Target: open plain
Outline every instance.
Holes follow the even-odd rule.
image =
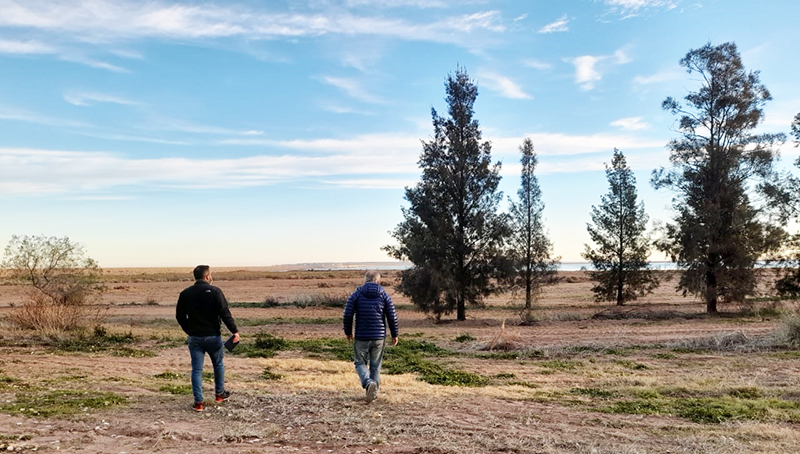
[[[388,271],[383,281],[399,310],[401,335],[399,347],[387,348],[379,400],[365,404],[341,330],[341,302],[362,280],[363,272],[252,269],[214,269],[214,283],[226,293],[243,337],[242,345],[226,358],[226,380],[234,396],[222,405],[208,404],[205,413],[192,412],[188,353],[173,314],[178,292],[190,284],[189,269],[105,269],[108,290],[97,310],[99,318],[84,334],[44,336],[16,328],[8,319],[25,299],[25,288],[8,282],[0,286],[0,448],[15,451],[110,453],[165,452],[283,453],[298,452],[444,454],[505,453],[794,453],[800,445],[800,349],[786,341],[786,314],[795,311],[794,303],[763,298],[747,308],[724,306],[722,316],[706,316],[701,301],[675,293],[675,274],[662,271],[663,283],[654,294],[621,308],[592,301],[589,278],[582,272],[561,272],[553,285],[547,286],[530,314],[521,318],[519,295],[509,294],[489,299],[485,307],[467,309],[468,321],[456,322],[451,314],[436,323],[393,289],[400,273]],[[208,360],[204,395],[213,397]]]

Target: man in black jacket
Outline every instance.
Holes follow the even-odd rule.
[[[233,335],[233,342],[239,342],[239,333],[230,312],[226,298],[219,288],[211,285],[212,279],[209,265],[199,265],[192,270],[196,283],[181,292],[177,303],[176,318],[182,329],[188,336],[187,342],[191,357],[191,380],[194,399],[194,411],[204,411],[202,384],[202,372],[205,354],[208,353],[213,365],[215,386],[215,401],[219,403],[230,398],[230,392],[225,390],[224,381],[223,348],[220,326],[220,319]]]

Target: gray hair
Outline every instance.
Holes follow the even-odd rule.
[[[372,282],[379,283],[381,276],[381,274],[376,270],[368,270],[365,275],[365,282]]]

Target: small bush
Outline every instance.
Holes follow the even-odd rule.
[[[644,364],[633,361],[627,360],[618,359],[613,361],[615,363],[632,370],[646,370],[651,368]]]
[[[255,345],[257,348],[265,350],[279,350],[286,347],[287,343],[286,339],[279,337],[273,336],[272,334],[264,333],[258,333],[256,336]]]
[[[179,373],[167,371],[161,373],[154,375],[155,378],[167,380],[179,379],[183,376]]]
[[[741,388],[735,388],[728,391],[729,396],[741,399],[757,399],[763,397],[761,392],[758,388],[752,387],[745,387]]]
[[[461,343],[475,341],[476,339],[469,334],[465,333],[458,336],[454,339],[455,342],[459,342]]]
[[[494,378],[501,379],[510,379],[515,378],[515,374],[511,373],[501,373],[494,375]]]
[[[782,318],[782,322],[785,339],[788,344],[794,346],[800,346],[800,317],[796,314],[790,314],[792,315],[787,315]]]
[[[278,380],[282,378],[282,375],[272,372],[270,367],[266,367],[262,372],[261,377],[262,379],[271,381],[274,380]]]
[[[584,365],[579,361],[557,360],[543,361],[539,365],[546,368],[554,370],[574,370]]]
[[[191,385],[175,385],[169,384],[171,385],[164,385],[159,388],[159,391],[177,395],[188,395],[192,394],[192,389]]]
[[[573,388],[570,390],[570,394],[581,395],[596,398],[606,399],[616,397],[616,393],[612,391],[605,390],[596,388]]]

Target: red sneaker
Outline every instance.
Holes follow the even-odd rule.
[[[204,411],[204,403],[202,402],[195,402],[193,406],[193,410],[197,412],[201,412]]]
[[[215,402],[220,403],[229,399],[231,394],[231,392],[229,391],[225,391],[221,394],[217,394],[215,397]]]

